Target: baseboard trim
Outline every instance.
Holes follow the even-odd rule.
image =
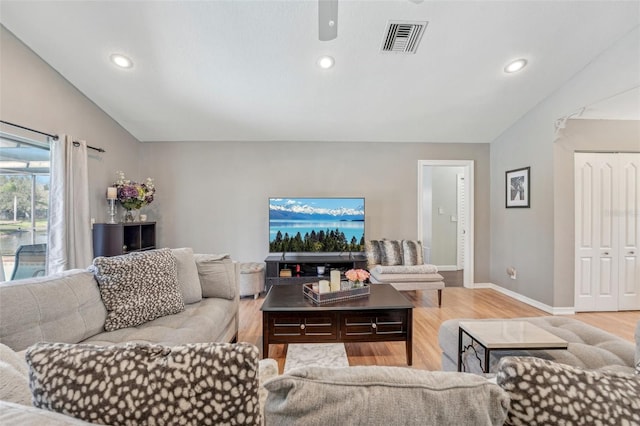
[[[513,291],[492,283],[475,283],[473,288],[490,288],[514,299],[522,302],[548,313],[554,315],[571,315],[575,314],[575,307],[553,307]]]
[[[438,265],[437,267],[438,271],[447,271],[445,272],[453,271],[457,271],[462,268],[459,268],[455,265]]]

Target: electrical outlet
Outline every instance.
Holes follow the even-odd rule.
[[[517,270],[513,267],[508,267],[506,271],[508,276],[512,279],[514,280],[517,279]]]

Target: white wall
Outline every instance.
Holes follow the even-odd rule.
[[[417,160],[438,159],[462,159],[475,161],[476,212],[475,216],[476,242],[475,248],[476,278],[482,282],[488,280],[489,224],[488,206],[489,148],[487,144],[357,143],[264,142],[180,142],[176,143],[143,143],[143,173],[156,177],[157,197],[154,214],[159,218],[160,246],[192,246],[199,252],[229,252],[237,260],[260,261],[268,254],[268,198],[275,196],[363,196],[366,200],[366,239],[417,239]]]
[[[573,282],[568,280],[567,268],[573,268],[566,258],[556,259],[556,252],[561,250],[557,245],[566,239],[565,231],[557,228],[556,217],[562,213],[556,203],[556,199],[571,196],[554,190],[559,180],[554,169],[554,159],[555,121],[584,107],[640,85],[640,29],[636,28],[595,59],[562,87],[515,123],[491,144],[491,246],[490,279],[493,283],[553,307],[573,306]],[[531,166],[531,209],[505,209],[505,171],[527,166]],[[510,280],[505,271],[510,265],[518,269],[518,280]],[[545,72],[532,68],[524,72]]]
[[[0,25],[0,119],[52,134],[68,134],[77,139],[86,140],[89,145],[104,148],[107,153],[99,154],[89,149],[89,182],[91,215],[99,222],[107,220],[106,187],[116,179],[116,170],[121,170],[134,179],[139,179],[140,146],[139,142],[26,46],[4,27]],[[8,133],[32,136],[34,134],[22,133],[11,126],[0,125],[0,129]]]

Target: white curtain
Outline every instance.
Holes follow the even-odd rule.
[[[92,261],[92,244],[91,240],[87,159],[87,145],[85,141],[77,141],[78,146],[74,146],[73,137],[66,135],[60,135],[58,140],[51,141],[51,152],[48,243],[47,274],[59,272],[70,269],[88,267]]]

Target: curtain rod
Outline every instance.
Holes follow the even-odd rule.
[[[55,135],[43,132],[23,126],[13,123],[2,120],[0,120],[0,124],[1,123],[8,125],[39,134],[50,137],[54,140],[58,140],[59,139],[58,135]],[[103,148],[99,148],[87,145],[87,148],[97,151],[101,153],[105,153],[106,152]],[[74,146],[78,146],[81,144],[77,141],[73,141]]]

